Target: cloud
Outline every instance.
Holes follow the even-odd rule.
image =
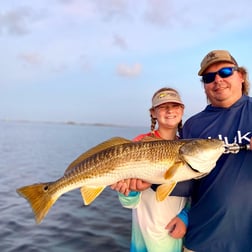
[[[117,34],[116,34],[113,36],[114,44],[115,45],[122,49],[127,49],[128,47],[126,40],[121,36]]]
[[[83,19],[87,20],[91,20],[96,18],[96,8],[93,2],[92,1],[72,0],[59,0],[60,8],[61,9],[56,8],[55,14],[61,13],[60,12],[62,7],[63,13],[63,14],[69,16],[67,17],[74,20],[78,19],[83,20]]]
[[[117,67],[117,71],[118,75],[128,77],[134,77],[140,75],[141,71],[142,71],[142,67],[141,64],[137,63],[136,62],[133,66],[129,66],[125,64],[119,64]]]
[[[1,33],[5,32],[9,34],[18,35],[23,35],[29,33],[28,24],[32,16],[32,14],[31,9],[30,9],[26,7],[20,7],[7,12],[0,14],[0,31]]]
[[[74,2],[74,0],[59,0],[59,2],[65,4],[69,4]]]
[[[165,25],[170,22],[171,15],[172,11],[172,6],[170,3],[172,2],[165,0],[149,0],[148,3],[147,10],[144,15],[146,20],[153,24],[158,25]]]
[[[96,19],[97,17],[100,18],[105,21],[110,21],[114,19],[115,18],[119,18],[128,16],[129,5],[127,0],[88,0],[82,1],[84,0],[58,0],[58,2],[63,8],[64,12],[73,17],[76,18],[76,16],[83,19],[83,18],[87,19],[92,20]]]
[[[37,53],[22,53],[18,55],[18,58],[22,60],[24,62],[30,65],[41,65],[43,61],[42,56]]]
[[[117,17],[121,18],[122,17],[127,17],[129,12],[128,13],[129,7],[128,0],[104,0],[102,1],[98,0],[94,0],[92,1],[96,2],[96,6],[98,10],[101,14],[104,19],[106,20],[110,20]]]

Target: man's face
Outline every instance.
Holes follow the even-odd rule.
[[[242,95],[242,84],[244,80],[242,74],[238,71],[233,69],[231,75],[223,77],[221,77],[222,73],[218,74],[218,72],[213,79],[213,81],[208,83],[204,83],[204,86],[207,97],[212,105],[218,107],[229,107],[237,101]],[[205,75],[209,73],[214,73],[219,71],[224,68],[229,68],[235,67],[234,65],[229,63],[224,62],[220,62],[214,64],[207,68],[203,75]]]

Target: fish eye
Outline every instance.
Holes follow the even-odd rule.
[[[48,191],[49,187],[47,184],[46,187],[45,185],[43,189],[45,190],[43,191]]]

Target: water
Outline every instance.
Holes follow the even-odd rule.
[[[89,206],[84,206],[79,190],[75,190],[63,195],[50,210],[41,224],[36,225],[32,211],[28,202],[16,193],[16,188],[32,183],[52,181],[62,176],[67,166],[78,156],[85,151],[99,143],[111,137],[120,136],[130,139],[139,134],[147,131],[147,128],[116,127],[101,127],[78,125],[20,122],[10,122],[0,121],[0,248],[0,252],[68,252],[72,251],[81,252],[105,251],[115,252],[129,251],[131,224],[131,211],[122,207],[118,200],[116,192],[108,188]]]

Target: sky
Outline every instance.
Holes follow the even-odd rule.
[[[251,0],[214,0],[207,2],[199,0],[46,0],[1,0],[0,22],[0,120],[20,120],[89,123],[99,123],[134,126],[150,126],[149,110],[153,93],[163,87],[172,87],[178,90],[185,104],[184,120],[206,107],[206,99],[203,87],[197,74],[201,60],[210,50],[223,49],[230,51],[240,65],[246,67],[249,73],[252,73],[252,54],[250,49],[252,44],[252,17],[251,12],[252,4]]]

